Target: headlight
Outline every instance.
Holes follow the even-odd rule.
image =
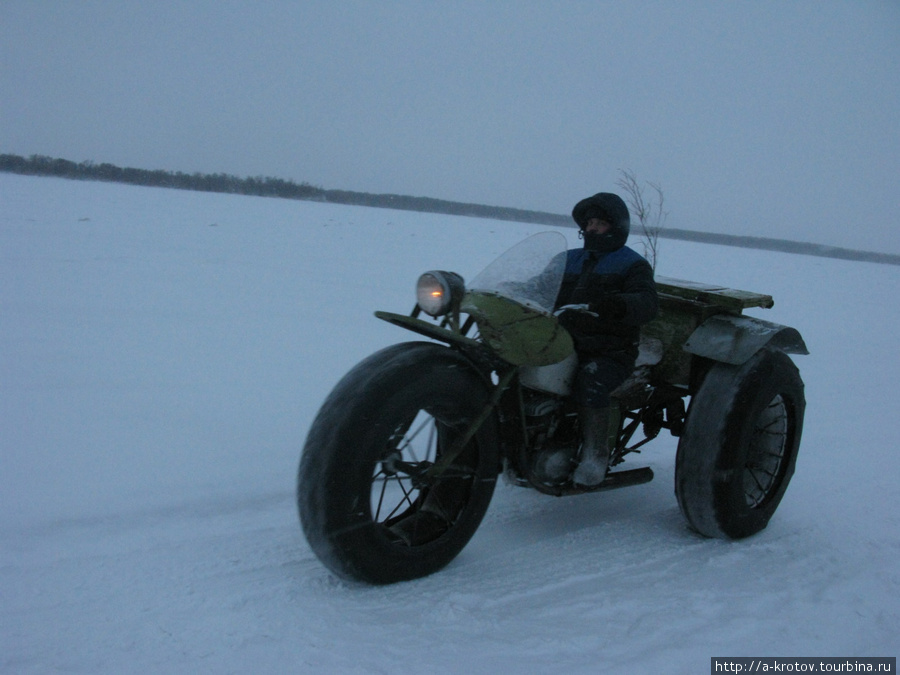
[[[463,278],[454,272],[438,271],[429,271],[420,276],[417,283],[417,304],[422,310],[431,316],[438,317],[448,313],[454,306],[458,306],[465,291]]]

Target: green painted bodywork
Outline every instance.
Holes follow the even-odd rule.
[[[662,347],[661,359],[653,362],[652,377],[653,381],[682,386],[691,385],[691,371],[695,356],[730,363],[742,363],[760,349],[768,345],[789,353],[808,354],[801,336],[795,329],[744,316],[742,310],[753,307],[770,308],[773,304],[772,296],[662,277],[656,280],[660,310],[656,319],[641,328],[642,340],[658,340]],[[430,338],[468,348],[483,348],[485,344],[500,358],[513,366],[543,366],[559,363],[575,352],[571,335],[560,326],[555,316],[540,308],[532,307],[492,292],[468,291],[463,298],[458,311],[473,318],[479,329],[477,339],[467,337],[459,328],[459,316],[447,317],[441,325],[412,316],[376,311],[376,317]]]
[[[542,366],[557,363],[570,355],[575,350],[571,335],[560,326],[556,318],[544,311],[530,307],[496,294],[473,291],[464,296],[460,310],[475,318],[481,337],[497,355],[510,364],[517,366]]]
[[[658,339],[663,347],[663,355],[661,361],[653,367],[654,377],[660,381],[677,385],[688,385],[690,378],[691,355],[683,351],[682,346],[699,324],[700,320],[696,314],[686,311],[684,307],[668,302],[666,297],[660,296],[660,311],[656,319],[642,327],[641,333],[642,339]]]

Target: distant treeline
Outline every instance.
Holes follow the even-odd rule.
[[[96,164],[90,161],[78,163],[67,160],[34,155],[27,158],[10,154],[0,154],[0,171],[29,175],[54,176],[72,179],[116,182],[147,186],[315,201],[443,214],[558,226],[575,226],[570,216],[529,210],[464,203],[430,198],[324,189],[310,184],[270,177],[238,177],[226,174],[190,174],[160,170],[123,168],[107,163]],[[697,242],[850,260],[900,265],[900,255],[856,250],[782,239],[719,234],[665,227],[659,233],[659,237]]]
[[[76,163],[69,160],[33,155],[27,158],[9,154],[0,154],[0,171],[29,175],[53,176],[72,179],[116,182],[147,186],[315,201],[343,204],[478,217],[501,220],[560,225],[572,224],[568,217],[539,212],[456,202],[430,198],[324,189],[305,182],[300,183],[273,177],[241,177],[225,174],[201,174],[119,167],[108,163],[97,164],[90,161]]]

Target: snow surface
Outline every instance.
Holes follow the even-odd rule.
[[[425,269],[452,269],[469,278],[512,244],[546,227],[396,211],[0,174],[0,670],[11,673],[480,672],[708,672],[710,656],[897,656],[900,645],[900,454],[896,450],[900,268],[663,240],[660,244],[659,274],[773,294],[776,307],[750,314],[799,328],[812,353],[795,359],[807,386],[807,418],[796,475],[768,530],[741,542],[702,539],[686,529],[673,493],[674,438],[661,436],[626,466],[650,465],[658,477],[646,486],[558,500],[501,483],[482,527],[455,562],[432,577],[385,588],[338,582],[314,557],[300,532],[293,496],[296,467],[306,431],[327,392],[354,363],[380,347],[414,337],[371,316],[374,309],[405,312],[412,307],[416,276]],[[560,229],[574,246],[575,230]]]

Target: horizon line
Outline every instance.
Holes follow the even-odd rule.
[[[206,192],[266,196],[298,200],[462,216],[506,221],[569,227],[577,227],[569,216],[547,212],[470,203],[426,197],[326,189],[308,184],[271,177],[239,177],[227,174],[193,173],[140,169],[90,161],[77,163],[64,159],[32,154],[28,158],[8,153],[0,153],[0,172],[102,182],[108,182]],[[678,228],[661,227],[654,233],[662,238],[759,250],[770,250],[785,253],[900,266],[900,254],[884,253],[778,238],[716,233]],[[218,180],[220,185],[199,185],[200,181],[209,181]]]

